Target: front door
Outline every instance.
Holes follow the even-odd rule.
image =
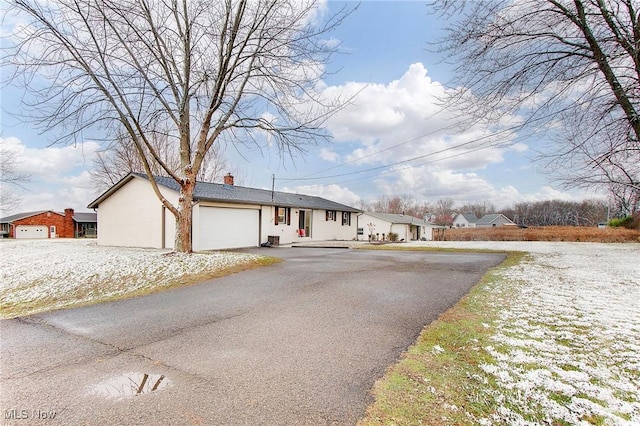
[[[50,238],[56,238],[56,226],[50,226]]]
[[[303,210],[299,210],[299,218],[298,235],[301,237],[311,237],[311,231],[310,227],[311,221],[311,211]]]

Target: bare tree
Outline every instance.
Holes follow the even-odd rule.
[[[13,150],[4,142],[0,145],[0,212],[6,213],[17,208],[20,204],[20,197],[15,193],[14,189],[18,187],[22,187],[31,180],[31,176],[25,173],[21,173],[18,169],[19,159],[17,153]]]
[[[130,172],[145,173],[144,165],[136,149],[135,145],[126,133],[118,133],[114,142],[108,149],[98,152],[93,161],[93,168],[90,172],[92,181],[100,192],[107,190]],[[198,181],[213,182],[221,180],[224,172],[228,169],[219,145],[214,144],[204,157],[203,164],[196,178]],[[179,172],[179,149],[174,140],[169,140],[165,137],[160,141],[149,141],[165,163],[175,172]],[[156,163],[150,163],[151,171],[154,176],[167,176],[166,172]]]
[[[610,213],[611,217],[623,217],[629,215],[633,216],[640,212],[640,190],[628,187],[623,187],[622,189],[618,188],[615,190],[610,191],[610,199],[613,209]]]
[[[496,210],[492,202],[485,201],[483,202],[473,203],[469,203],[464,205],[457,209],[461,213],[473,213],[476,217],[480,218],[487,214],[494,213]]]
[[[382,196],[370,206],[372,211],[382,213],[407,214],[405,215],[418,216],[420,213],[420,209],[413,198],[406,194],[389,198]]]
[[[530,226],[594,226],[607,219],[607,203],[601,200],[585,200],[581,202],[577,202],[558,200],[545,200],[547,201],[529,202],[522,202],[517,204],[511,208],[501,210],[501,213],[518,223]]]
[[[432,223],[442,226],[451,226],[453,223],[454,204],[454,200],[447,198],[437,200],[435,207],[435,217]]]
[[[175,251],[192,251],[191,222],[195,182],[213,145],[222,142],[239,145],[259,146],[264,140],[284,154],[294,155],[303,151],[305,145],[328,136],[321,126],[340,105],[339,100],[321,100],[315,89],[324,72],[324,65],[338,47],[327,41],[328,35],[348,13],[344,10],[323,20],[315,0],[115,0],[105,1],[83,0],[12,0],[13,12],[19,15],[21,27],[13,36],[3,59],[16,67],[13,82],[21,81],[34,92],[34,112],[45,129],[63,127],[66,140],[97,128],[124,129],[133,143],[156,194],[163,204],[176,218]],[[180,187],[179,202],[176,206],[163,197],[153,177],[155,165],[174,179]],[[179,170],[166,163],[152,143],[163,138],[175,141],[179,147]]]
[[[593,187],[631,188],[637,190],[639,186],[640,136],[639,98],[640,94],[640,21],[638,0],[497,0],[485,1],[440,0],[429,3],[433,11],[459,16],[436,47],[457,64],[454,78],[457,86],[462,88],[453,100],[460,101],[468,117],[485,119],[493,125],[505,119],[511,124],[521,122],[520,129],[547,136],[558,143],[543,151],[543,155],[565,184]]]

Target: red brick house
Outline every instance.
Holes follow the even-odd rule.
[[[64,238],[95,237],[97,230],[97,213],[74,213],[74,209],[68,208],[62,213],[57,212],[50,210],[46,211],[30,212],[17,214],[0,219],[0,231],[3,236],[11,238],[28,238],[32,239],[55,238]]]

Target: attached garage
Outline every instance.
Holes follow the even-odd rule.
[[[22,239],[44,239],[48,238],[48,226],[40,225],[20,225],[16,227],[15,234],[15,238]]]
[[[356,237],[357,220],[354,215],[360,210],[315,196],[238,186],[234,186],[233,175],[227,174],[223,184],[198,181],[195,186],[191,208],[191,248],[195,251],[232,249],[260,246],[275,237],[279,243],[284,245],[299,241],[322,240],[350,240]],[[143,247],[169,249],[174,247],[176,226],[170,207],[164,207],[146,176],[138,173],[130,173],[87,206],[91,209],[97,209],[100,226],[99,245]],[[174,206],[179,206],[180,187],[177,181],[170,177],[155,176],[154,179],[162,196]],[[341,216],[342,220],[328,220],[330,211],[333,218]]]
[[[247,208],[215,207],[200,206],[199,211],[199,227],[193,229],[199,229],[198,241],[194,241],[194,249],[199,250],[209,250],[235,248],[254,247],[259,245],[259,210]]]

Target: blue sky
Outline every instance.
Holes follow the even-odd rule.
[[[439,111],[435,99],[455,83],[446,64],[427,47],[439,35],[443,24],[438,17],[428,15],[424,1],[364,1],[332,36],[340,41],[343,53],[335,56],[326,69],[331,72],[323,83],[326,94],[359,94],[352,104],[330,119],[326,128],[333,137],[332,143],[310,147],[303,157],[282,160],[277,152],[242,149],[239,154],[230,148],[225,154],[230,169],[236,176],[236,184],[270,189],[272,176],[276,176],[276,189],[320,196],[357,207],[361,201],[373,202],[380,197],[406,196],[420,202],[435,202],[442,198],[452,198],[456,204],[490,201],[499,209],[526,200],[533,201],[557,198],[577,200],[587,197],[583,194],[564,191],[548,180],[541,164],[534,163],[535,152],[545,141],[517,139],[510,147],[473,150],[456,146],[486,135],[476,128],[458,135],[443,128],[452,123],[452,113]],[[20,169],[32,175],[32,182],[17,191],[23,199],[17,211],[73,208],[77,211],[86,211],[86,205],[99,195],[89,176],[92,160],[101,145],[88,138],[71,146],[51,145],[56,135],[41,134],[8,113],[20,111],[21,92],[14,88],[3,88],[1,96],[2,108],[0,138],[1,144],[9,144],[21,157]],[[345,3],[329,1],[327,6],[330,12],[338,9]],[[347,6],[357,5],[348,1]]]

